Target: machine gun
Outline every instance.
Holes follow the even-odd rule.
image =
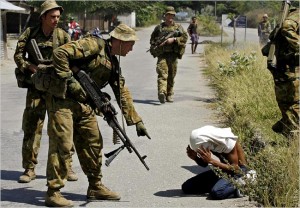
[[[154,42],[153,45],[151,42],[151,46],[150,49],[149,49],[145,52],[149,52],[150,50],[154,50],[158,47],[169,38],[173,37],[177,37],[181,36],[181,32],[177,30],[167,33],[165,33]]]
[[[274,41],[272,41],[270,46],[267,61],[267,66],[270,71],[271,69],[271,71],[276,69],[276,65],[275,50],[275,45]],[[279,23],[276,27],[274,33],[274,39],[276,39],[276,35],[277,37],[279,31],[283,24],[289,12],[289,8],[291,4],[290,0],[285,0],[284,7],[281,19]]]
[[[148,171],[150,169],[144,161],[147,156],[142,157],[128,137],[125,132],[120,125],[116,117],[117,112],[114,107],[109,101],[109,95],[101,91],[101,90],[93,79],[91,79],[89,75],[75,67],[73,67],[72,70],[75,76],[83,88],[87,93],[92,100],[98,110],[104,115],[104,119],[108,124],[116,133],[120,139],[123,143],[123,145],[109,153],[103,155],[109,159],[106,160],[105,165],[108,166],[119,153],[126,147],[130,154],[133,150]]]

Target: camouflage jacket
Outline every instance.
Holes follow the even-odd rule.
[[[269,35],[271,31],[271,26],[269,21],[261,21],[258,25],[258,35],[260,36],[265,35]]]
[[[70,36],[63,30],[59,28],[55,28],[51,36],[46,37],[43,32],[41,26],[40,26],[31,27],[27,28],[19,37],[17,45],[14,56],[15,63],[16,63],[18,68],[23,72],[28,69],[29,65],[33,64],[37,66],[38,64],[34,56],[34,51],[32,47],[31,47],[29,43],[31,39],[36,39],[36,41],[42,54],[44,59],[48,59],[51,60],[52,58],[53,49],[70,41]],[[58,38],[54,38],[55,35]],[[28,57],[25,55],[28,54]]]
[[[53,62],[57,75],[62,79],[68,79],[72,77],[72,73],[70,69],[73,65],[88,73],[91,78],[95,81],[100,88],[104,88],[108,84],[110,85],[118,102],[119,106],[122,105],[122,112],[128,125],[134,125],[142,120],[135,110],[130,92],[125,84],[124,76],[116,74],[116,70],[119,66],[119,64],[116,56],[111,56],[109,51],[111,50],[110,40],[106,41],[102,39],[90,36],[91,37],[86,37],[77,41],[73,41],[62,46],[56,49],[53,54]],[[120,76],[120,86],[118,86],[118,79]]]
[[[173,25],[169,26],[168,26],[163,22],[155,27],[155,28],[151,35],[150,42],[151,45],[159,38],[165,33],[171,32],[177,30],[181,33],[181,36],[177,37],[176,36],[177,41],[171,44],[167,44],[161,47],[157,47],[156,52],[157,53],[156,56],[162,55],[164,53],[173,53],[177,54],[178,58],[181,58],[185,51],[185,48],[188,37],[188,35],[187,33],[180,24],[174,23]]]
[[[299,71],[296,69],[300,67],[294,68],[299,65],[299,47],[300,43],[299,28],[300,20],[299,13],[299,9],[290,13],[283,23],[282,27],[279,30],[275,38],[275,31],[274,29],[270,35],[270,40],[275,43],[275,54],[277,62],[277,69],[283,73],[277,75],[288,79],[290,78],[299,77]]]

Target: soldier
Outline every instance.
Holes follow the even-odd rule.
[[[196,17],[192,17],[192,21],[188,27],[187,30],[188,33],[191,38],[192,43],[191,44],[191,51],[193,55],[196,51],[197,45],[198,45],[198,41],[199,37],[197,31],[198,26],[197,22],[197,18]]]
[[[281,133],[289,138],[293,138],[294,133],[299,133],[299,45],[300,41],[299,30],[300,19],[299,14],[299,9],[293,8],[283,23],[281,28],[275,38],[275,31],[274,29],[270,35],[270,40],[275,43],[276,68],[269,67],[274,79],[275,87],[275,93],[278,106],[281,112],[282,116],[281,120],[280,120],[272,126],[274,132]]]
[[[268,42],[268,41],[271,30],[271,25],[269,21],[268,20],[268,16],[269,15],[265,14],[264,13],[263,18],[261,22],[259,22],[258,27],[258,31],[259,41],[262,47],[263,46]]]
[[[126,121],[127,125],[136,125],[137,136],[144,136],[148,135],[142,120],[135,110],[130,92],[125,85],[125,79],[120,73],[119,63],[116,55],[125,56],[131,51],[136,40],[138,40],[134,30],[124,24],[119,24],[110,34],[111,38],[107,40],[92,36],[68,43],[56,49],[53,54],[53,63],[56,73],[57,79],[63,83],[64,89],[56,85],[50,86],[49,89],[58,87],[54,94],[46,99],[50,106],[50,111],[49,115],[51,123],[49,125],[50,144],[47,168],[47,183],[48,189],[45,201],[46,206],[72,206],[72,201],[68,200],[61,195],[60,190],[65,184],[64,180],[66,176],[64,160],[64,153],[70,150],[72,146],[72,140],[70,139],[73,135],[74,142],[81,167],[88,179],[89,184],[87,194],[87,199],[114,200],[119,200],[120,196],[103,185],[101,172],[103,140],[97,122],[96,113],[91,102],[87,97],[85,92],[79,83],[72,75],[70,67],[74,70],[80,69],[86,71],[101,89],[109,84],[113,91],[124,116]],[[55,82],[53,79],[50,83]],[[53,75],[51,78],[55,79]]]
[[[156,70],[158,75],[157,84],[158,82],[158,98],[161,103],[169,102],[173,102],[173,98],[174,90],[173,92],[174,83],[175,75],[176,77],[178,59],[181,59],[185,51],[185,46],[187,41],[188,35],[185,31],[181,25],[174,22],[174,18],[176,13],[174,8],[169,5],[166,9],[164,16],[165,21],[155,27],[154,31],[152,32],[150,40],[150,44],[153,45],[158,38],[167,33],[177,30],[180,37],[171,37],[169,38],[153,51],[150,51],[154,58],[158,57]]]
[[[22,151],[22,163],[25,170],[19,179],[19,183],[27,183],[36,178],[36,175],[34,170],[37,163],[38,163],[37,158],[42,134],[42,130],[46,112],[45,93],[35,89],[31,81],[30,76],[39,70],[39,64],[35,57],[33,49],[30,45],[31,39],[35,39],[39,47],[44,58],[51,60],[52,58],[53,49],[70,41],[69,35],[57,26],[60,16],[64,9],[53,0],[46,0],[41,6],[40,18],[41,22],[38,26],[27,28],[19,38],[14,56],[15,63],[17,64],[16,74],[19,87],[27,88],[26,105],[23,116],[22,128],[24,132]],[[68,170],[68,181],[75,181],[78,179],[71,166],[72,156],[75,150],[71,149],[69,155],[70,166]],[[28,58],[26,58],[26,54],[28,54]]]

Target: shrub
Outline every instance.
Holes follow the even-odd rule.
[[[290,144],[284,136],[274,133],[270,127],[282,117],[276,103],[273,79],[270,73],[266,68],[266,57],[262,56],[258,45],[249,46],[245,45],[241,48],[228,48],[215,44],[209,45],[205,48],[205,58],[208,66],[205,71],[206,76],[209,76],[212,85],[216,89],[219,100],[214,106],[222,116],[222,121],[225,126],[230,126],[239,138],[247,156],[247,161],[250,168],[256,170],[257,174],[256,183],[247,182],[245,186],[240,187],[242,191],[252,199],[266,206],[297,207],[299,202],[299,153],[298,136]]]

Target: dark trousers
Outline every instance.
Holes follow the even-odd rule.
[[[209,193],[211,198],[214,199],[224,199],[236,197],[236,194],[237,190],[232,183],[222,178],[219,178],[212,170],[208,170],[208,171],[203,172],[189,179],[185,182],[182,185],[182,191],[186,194],[204,194]],[[245,167],[241,167],[241,168],[244,172]],[[235,178],[236,178],[240,177],[236,175]]]

